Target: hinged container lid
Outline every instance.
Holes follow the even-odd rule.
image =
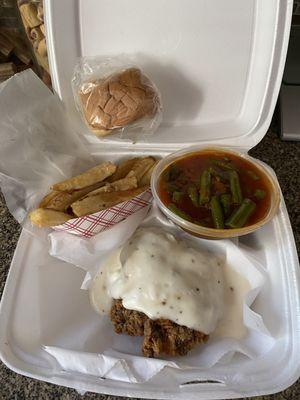
[[[71,0],[57,1],[45,0],[45,9],[49,58],[54,88],[65,103],[76,122],[79,117],[75,111],[70,82],[76,60],[79,56],[137,54],[140,65],[153,79],[163,94],[164,118],[159,130],[144,143],[138,142],[135,147],[151,148],[176,149],[183,146],[206,142],[249,149],[260,141],[268,129],[276,102],[282,76],[287,47],[292,9],[292,1],[286,0],[229,0],[225,2],[216,2],[204,0],[133,0],[129,1],[119,0]],[[112,137],[105,139],[105,143],[127,146],[126,141]],[[86,135],[89,141],[99,144],[99,139]],[[79,122],[80,128],[85,135],[88,129]]]

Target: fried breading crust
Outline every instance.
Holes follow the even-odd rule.
[[[122,333],[134,336],[144,336],[142,351],[145,357],[157,357],[165,354],[169,356],[186,355],[195,345],[206,342],[209,336],[201,332],[177,324],[170,320],[161,318],[156,320],[150,320],[144,313],[132,310],[125,309],[122,304],[122,300],[114,300],[110,313],[110,317],[116,333]]]

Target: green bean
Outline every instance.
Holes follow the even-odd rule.
[[[260,200],[265,198],[266,194],[266,192],[265,191],[260,189],[256,189],[254,193],[254,196],[258,199]]]
[[[255,172],[251,170],[247,170],[246,173],[254,180],[259,180],[260,178]]]
[[[214,167],[209,167],[208,169],[212,176],[219,178],[224,182],[228,181],[229,179],[228,173],[219,169],[217,169]]]
[[[203,205],[209,202],[210,198],[211,186],[211,175],[209,171],[210,170],[204,170],[202,173],[200,180],[200,205]]]
[[[183,211],[178,208],[175,204],[171,203],[168,205],[168,209],[178,216],[188,221],[191,221],[191,217]]]
[[[238,173],[235,171],[231,171],[230,174],[230,187],[232,195],[232,199],[234,204],[241,204],[243,198],[242,195],[239,179]]]
[[[231,164],[230,164],[227,162],[221,161],[223,160],[212,159],[211,162],[212,164],[216,165],[220,168],[224,170],[228,170],[231,171],[237,169]]]
[[[177,203],[181,201],[184,195],[184,193],[179,191],[174,191],[172,197],[173,202]]]
[[[230,212],[232,204],[232,198],[230,194],[228,193],[224,193],[226,194],[221,194],[220,199],[220,201],[222,205],[225,216],[228,216]]]
[[[226,226],[230,228],[239,228],[243,227],[256,208],[256,204],[251,200],[247,198],[243,200],[243,201],[239,208],[235,210],[226,222]]]
[[[178,190],[178,186],[176,184],[172,183],[168,183],[170,182],[166,183],[166,190],[169,194],[173,194],[173,192]]]
[[[198,192],[196,187],[192,186],[189,186],[187,190],[189,198],[190,198],[194,206],[197,207],[199,206],[199,197]]]
[[[221,205],[218,197],[216,196],[212,196],[210,204],[211,208],[212,217],[214,225],[215,228],[219,229],[223,229],[224,227],[224,217]]]

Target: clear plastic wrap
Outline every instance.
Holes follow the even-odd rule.
[[[35,207],[43,196],[47,193],[49,187],[54,183],[76,174],[95,165],[95,161],[74,131],[72,123],[67,116],[64,108],[58,97],[51,92],[30,69],[14,76],[0,85],[0,125],[1,135],[0,158],[0,187],[5,198],[7,206],[12,214],[20,224],[24,224],[29,211]]]
[[[139,135],[152,135],[158,127],[162,118],[162,106],[160,93],[153,82],[144,73],[140,68],[128,59],[121,56],[117,58],[83,57],[75,67],[74,74],[72,80],[72,86],[76,105],[84,121],[91,132],[97,136],[101,137],[117,133],[122,137],[131,138],[135,138]]]

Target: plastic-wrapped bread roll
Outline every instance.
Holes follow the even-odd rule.
[[[41,2],[39,5],[38,3],[37,12],[37,17],[43,24],[44,20],[44,15],[43,6]]]
[[[0,81],[10,78],[11,76],[15,74],[16,70],[16,66],[11,62],[6,62],[8,63],[1,63],[0,66]]]
[[[39,45],[40,41],[44,39],[44,36],[40,28],[41,27],[34,27],[36,28],[32,28],[29,32],[29,37],[30,39],[33,43],[34,48],[37,49]]]
[[[45,38],[41,40],[38,44],[37,51],[41,57],[46,57],[47,55],[47,51],[46,42]]]
[[[91,130],[98,136],[104,136],[110,134],[113,130],[124,129],[124,127],[136,125],[139,129],[143,127],[144,121],[154,121],[161,109],[159,94],[150,80],[138,68],[132,67],[110,75],[102,79],[85,81],[81,86],[79,90],[79,100],[85,120]]]
[[[43,68],[49,73],[49,68],[48,59],[49,58],[40,56],[38,52],[36,52],[36,58],[39,65]]]
[[[37,8],[35,4],[31,3],[24,3],[19,6],[20,11],[23,22],[25,26],[25,28],[33,28],[40,25],[42,21],[38,18],[37,13]]]
[[[8,58],[12,53],[14,49],[14,43],[2,32],[0,32],[0,53],[3,57]]]

